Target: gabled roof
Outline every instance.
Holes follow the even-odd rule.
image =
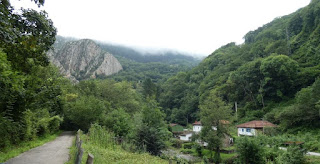
[[[201,121],[195,121],[196,122],[192,124],[194,125],[201,125]]]
[[[278,126],[267,121],[261,121],[255,120],[253,121],[252,121],[238,125],[235,127],[242,128],[256,128],[271,127],[276,127]]]
[[[171,123],[168,125],[171,127],[178,125],[179,124]]]

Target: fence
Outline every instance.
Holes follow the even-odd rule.
[[[78,130],[77,133],[76,138],[76,142],[75,142],[77,150],[76,153],[76,157],[75,164],[81,164],[81,162],[84,150],[83,149],[81,146],[82,144],[82,140],[80,138],[80,130]],[[94,156],[90,153],[88,153],[88,157],[86,163],[87,164],[93,164],[94,158]]]

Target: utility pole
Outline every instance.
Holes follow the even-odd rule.
[[[262,118],[262,124],[263,128],[262,126],[263,130],[263,135],[264,133],[264,118]]]
[[[237,121],[238,121],[237,108],[237,102],[235,102],[235,109]]]

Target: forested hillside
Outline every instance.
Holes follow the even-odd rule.
[[[119,45],[115,45],[102,42],[96,41],[99,45],[102,50],[113,55],[119,61],[123,68],[123,70],[118,73],[111,76],[107,76],[102,74],[96,76],[97,78],[102,79],[108,78],[113,79],[117,81],[125,81],[140,82],[146,79],[150,79],[154,82],[164,81],[168,78],[174,75],[179,72],[183,71],[187,71],[196,66],[200,61],[200,59],[195,58],[188,54],[167,50],[156,52],[144,52],[128,47]],[[49,56],[55,56],[51,54],[58,54],[62,48],[66,46],[69,42],[79,40],[79,39],[67,37],[60,36],[56,36],[56,40],[53,46],[56,53],[49,53]],[[75,71],[78,75],[80,71]]]
[[[120,162],[134,160],[135,163],[144,163],[142,157],[151,161],[162,163],[167,159],[174,160],[179,164],[181,160],[171,156],[170,152],[179,151],[183,144],[183,151],[199,157],[200,160],[220,163],[220,151],[223,146],[222,139],[228,135],[234,138],[235,124],[253,120],[267,120],[280,126],[277,131],[285,132],[289,136],[273,136],[266,134],[249,139],[244,137],[235,138],[237,152],[230,155],[230,161],[246,161],[246,163],[283,162],[291,163],[292,155],[304,160],[304,149],[290,147],[286,152],[279,149],[280,145],[298,135],[303,139],[308,150],[319,151],[320,97],[320,0],[312,0],[310,4],[292,14],[278,18],[254,31],[250,31],[244,36],[245,42],[240,45],[229,43],[216,50],[199,64],[197,59],[177,52],[150,53],[145,54],[130,48],[100,43],[101,49],[111,53],[118,59],[124,70],[107,78],[102,75],[94,79],[82,80],[75,84],[61,75],[56,67],[50,63],[46,53],[54,48],[59,51],[71,38],[56,37],[57,30],[45,12],[40,12],[30,9],[14,10],[9,1],[3,0],[0,5],[0,156],[21,145],[61,130],[82,130],[86,139],[85,148],[95,153],[97,161],[110,162],[107,160]],[[190,124],[197,120],[202,122],[203,129],[192,137],[186,144],[174,137],[172,130],[167,123],[178,123],[191,131]],[[248,162],[250,152],[260,157]],[[165,155],[162,150],[172,147],[176,148]],[[304,131],[315,131],[314,135],[310,133],[302,137]],[[44,0],[31,2],[43,6]],[[304,129],[293,137],[288,134]],[[217,150],[213,158],[212,150]],[[5,162],[8,157],[0,159]],[[162,157],[151,157],[150,154]]]
[[[297,11],[289,15],[278,18],[254,31],[250,31],[244,36],[245,42],[239,46],[234,43],[230,43],[222,47],[215,51],[192,70],[185,73],[181,73],[168,79],[163,85],[163,92],[160,98],[160,103],[167,115],[167,120],[180,123],[185,125],[199,118],[199,112],[198,108],[208,96],[210,91],[214,91],[219,96],[227,103],[233,105],[237,103],[238,107],[237,118],[240,122],[257,119],[259,120],[263,118],[279,124],[284,128],[302,126],[314,127],[319,126],[319,97],[317,93],[319,89],[320,61],[320,0],[313,0],[308,6]]]
[[[150,79],[155,82],[163,81],[179,72],[183,71],[187,71],[196,66],[200,61],[200,60],[193,57],[188,54],[178,53],[180,52],[168,51],[148,53],[139,52],[139,51],[128,47],[103,43],[100,43],[101,48],[108,52],[112,53],[119,61],[123,67],[123,71],[122,71],[117,74],[110,77],[111,78],[120,81],[126,80],[135,82],[142,81],[146,79]]]

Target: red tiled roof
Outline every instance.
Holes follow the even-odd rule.
[[[192,124],[194,125],[201,125],[201,121],[195,121],[196,122]]]
[[[278,126],[267,121],[259,121],[255,120],[253,121],[252,121],[235,126],[239,128],[241,127],[242,128],[256,128],[271,127],[276,127]]]

